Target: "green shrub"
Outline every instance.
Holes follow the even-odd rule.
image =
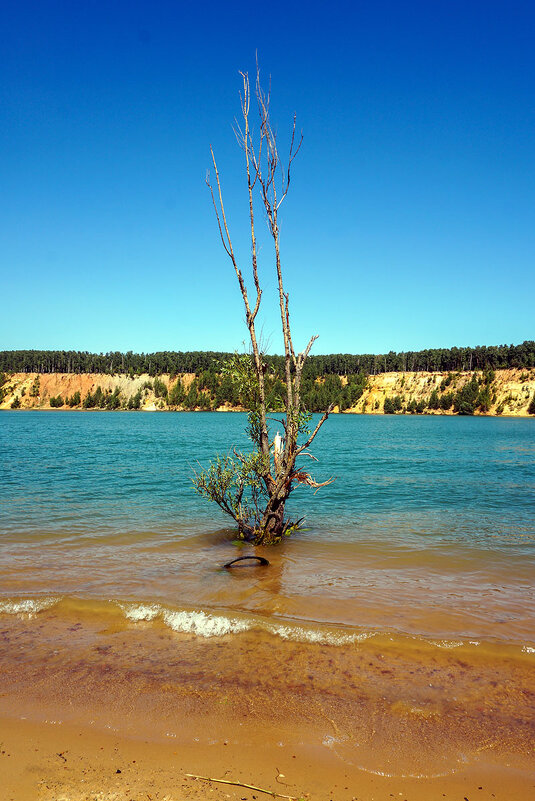
[[[156,377],[153,385],[156,398],[162,398],[166,400],[168,394],[166,385],[163,381]]]
[[[384,414],[394,414],[395,412],[394,408],[393,401],[390,397],[386,397],[384,403],[384,408],[383,410]]]
[[[67,398],[66,402],[71,408],[75,406],[79,406],[81,402],[81,396],[80,391],[76,391],[71,397]]]
[[[480,389],[477,400],[477,404],[481,411],[485,413],[489,411],[491,406],[491,395],[489,385],[486,385],[484,388]]]
[[[440,408],[445,411],[450,409],[453,405],[454,401],[454,392],[445,393],[445,394],[441,396],[440,401]]]
[[[461,415],[473,415],[475,411],[479,395],[479,384],[476,375],[474,374],[471,380],[465,384],[463,388],[456,393],[454,400],[454,411]]]
[[[451,383],[453,379],[453,375],[450,371],[447,376],[442,381],[440,385],[440,391],[444,391]]]
[[[169,401],[170,405],[177,406],[181,405],[183,403],[185,394],[184,388],[180,379],[181,378],[177,378],[176,382],[171,389],[169,393]],[[223,399],[231,400],[226,397],[226,393],[223,393]],[[233,386],[231,381],[229,385]],[[234,395],[232,400],[235,400]]]
[[[436,389],[434,389],[431,394],[428,403],[428,408],[434,410],[438,410],[440,407],[440,401],[438,393]]]
[[[11,409],[19,409],[21,406],[21,401],[19,396],[16,396],[13,400],[11,404]]]
[[[142,393],[140,389],[136,394],[130,397],[128,401],[127,408],[131,410],[139,410],[141,407]]]
[[[121,401],[120,392],[119,388],[116,388],[113,393],[109,395],[106,401],[106,408],[110,410],[115,410],[121,407]]]
[[[94,407],[93,397],[91,393],[88,391],[85,397],[84,396],[83,404],[82,404],[85,409]]]
[[[38,397],[40,394],[40,377],[41,376],[37,375],[34,380],[31,387],[30,392],[30,396],[33,397]]]

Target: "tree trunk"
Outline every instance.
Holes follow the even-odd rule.
[[[245,309],[246,322],[250,335],[252,363],[249,369],[256,382],[257,392],[250,397],[250,434],[260,459],[253,463],[248,457],[235,452],[238,462],[219,461],[211,473],[197,475],[197,485],[200,492],[215,501],[237,522],[241,537],[257,544],[272,544],[279,541],[296,524],[285,519],[285,504],[295,483],[303,483],[316,488],[330,483],[333,479],[318,484],[307,471],[295,467],[297,456],[310,455],[306,451],[332,409],[328,409],[303,445],[298,446],[298,434],[304,433],[306,426],[301,398],[301,384],[303,367],[316,337],[312,336],[304,350],[296,354],[291,335],[288,293],[284,289],[280,247],[279,210],[289,190],[291,165],[301,146],[302,136],[296,138],[296,119],[294,114],[288,158],[284,168],[279,158],[276,131],[272,128],[269,109],[270,93],[261,90],[259,69],[257,64],[256,93],[260,122],[258,144],[254,144],[248,120],[251,93],[247,73],[242,73],[243,93],[241,97],[242,129],[236,121],[235,134],[245,154],[251,245],[251,263],[256,298],[254,302],[250,301],[245,280],[233,247],[223,201],[221,182],[214,154],[210,149],[216,180],[215,193],[208,174],[206,180],[211,196],[222,244],[234,267]],[[279,306],[284,346],[285,390],[284,448],[281,454],[278,444],[272,460],[267,423],[268,410],[263,353],[256,330],[256,320],[262,295],[257,268],[257,249],[253,192],[254,186],[259,193],[273,241]],[[229,497],[229,486],[235,486],[228,476],[234,476],[238,486],[234,498]],[[263,504],[267,495],[265,510],[259,508],[258,479],[264,484],[260,494]],[[252,499],[247,503],[244,485],[249,486]]]

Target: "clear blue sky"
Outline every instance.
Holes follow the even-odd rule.
[[[0,349],[28,348],[143,351],[239,348],[247,333],[235,276],[220,243],[204,179],[211,142],[218,158],[233,235],[247,271],[247,196],[231,122],[238,112],[239,70],[254,71],[256,48],[264,75],[272,75],[273,113],[283,142],[294,110],[305,135],[283,211],[282,253],[298,348],[314,333],[321,334],[313,352],[370,352],[518,342],[535,337],[535,4],[530,2],[448,1],[271,3],[91,0],[4,0],[0,5],[0,257],[2,272]],[[266,288],[262,330],[271,352],[281,352],[270,247],[266,237],[261,252],[261,273]]]

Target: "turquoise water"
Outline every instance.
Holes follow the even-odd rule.
[[[287,637],[287,624],[298,637],[303,625],[320,627],[306,635],[340,642],[373,635],[423,637],[435,642],[513,643],[519,653],[535,654],[535,422],[531,420],[438,417],[332,416],[313,444],[318,463],[311,463],[319,480],[335,475],[336,481],[315,494],[302,486],[290,498],[293,515],[306,517],[306,528],[278,547],[264,550],[270,562],[269,570],[227,571],[220,567],[237,555],[230,518],[195,494],[191,483],[192,468],[233,447],[246,447],[244,415],[208,413],[94,413],[23,411],[0,414],[0,612],[22,612],[42,603],[66,604],[66,610],[91,607],[95,615],[110,607],[134,620],[166,620],[171,625],[209,635],[259,626]]]
[[[326,537],[347,541],[370,536],[479,541],[490,548],[519,549],[532,553],[535,547],[535,422],[528,419],[362,416],[331,416],[317,438],[313,450],[319,461],[312,466],[319,480],[335,474],[337,481],[315,494],[301,487],[292,496],[291,509],[300,516],[306,515],[309,538]],[[232,446],[247,448],[243,414],[185,413],[85,413],[17,411],[0,414],[0,530],[3,537],[44,533],[95,536],[112,532],[164,532],[179,536],[225,528],[232,522],[219,510],[194,494],[190,480],[193,467],[206,464],[216,452],[224,453]]]

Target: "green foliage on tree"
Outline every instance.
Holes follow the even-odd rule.
[[[65,404],[61,395],[56,396],[50,397],[49,403],[52,408],[59,408],[61,407]]]
[[[180,378],[177,378],[175,382],[169,391],[168,400],[169,404],[176,407],[181,406],[183,403],[185,395],[185,391],[182,382]]]
[[[455,394],[453,391],[448,393],[444,393],[440,398],[440,408],[444,411],[450,410],[453,406],[454,402]]]
[[[384,405],[383,409],[384,413],[389,415],[395,413],[393,402],[393,399],[389,397],[386,397],[384,401]]]
[[[482,411],[480,412],[486,413],[490,410],[492,403],[491,393],[489,385],[484,385],[480,390],[477,399],[476,403],[477,407]]]
[[[88,392],[84,398],[83,403],[83,408],[105,408],[108,400],[106,394],[104,393],[99,385],[96,389],[94,393]]]
[[[121,394],[119,389],[117,386],[112,393],[110,393],[106,400],[106,408],[109,410],[115,410],[121,408]]]
[[[166,386],[163,381],[156,377],[153,383],[153,387],[156,398],[162,398],[167,400],[168,391]]]
[[[476,375],[474,374],[469,382],[466,383],[463,388],[458,391],[455,395],[453,405],[454,411],[460,415],[473,415],[478,404],[479,392],[479,384]]]
[[[32,383],[30,390],[30,394],[29,392],[30,397],[39,397],[40,393],[40,377],[41,376],[37,375]]]
[[[432,410],[440,410],[440,400],[437,389],[434,389],[431,394],[428,403],[428,408]]]
[[[142,393],[140,389],[136,394],[130,397],[127,404],[127,408],[130,410],[139,410],[141,407],[142,397]]]
[[[329,374],[342,375],[356,374],[361,371],[368,375],[387,372],[447,372],[517,368],[535,368],[535,341],[525,341],[517,345],[510,344],[470,347],[459,347],[381,354],[334,354],[310,356],[304,368],[304,376],[315,378]],[[0,372],[65,373],[101,373],[113,375],[120,373],[132,376],[147,374],[154,376],[167,374],[173,377],[185,373],[194,373],[198,375],[205,370],[209,370],[232,354],[227,353],[194,351],[184,352],[167,351],[142,354],[111,352],[98,354],[76,351],[19,350],[15,351],[0,351]],[[268,371],[284,377],[284,356],[265,355],[265,361]],[[451,376],[449,382],[439,388],[443,391],[451,384]]]
[[[72,408],[81,404],[81,395],[79,390],[77,390],[73,395],[67,398],[66,401],[67,405]]]
[[[11,404],[11,409],[19,409],[21,406],[21,401],[19,396],[16,396],[13,400]]]
[[[384,403],[384,414],[394,414],[397,412],[402,410],[403,405],[401,396],[397,395],[393,397],[386,397]]]

